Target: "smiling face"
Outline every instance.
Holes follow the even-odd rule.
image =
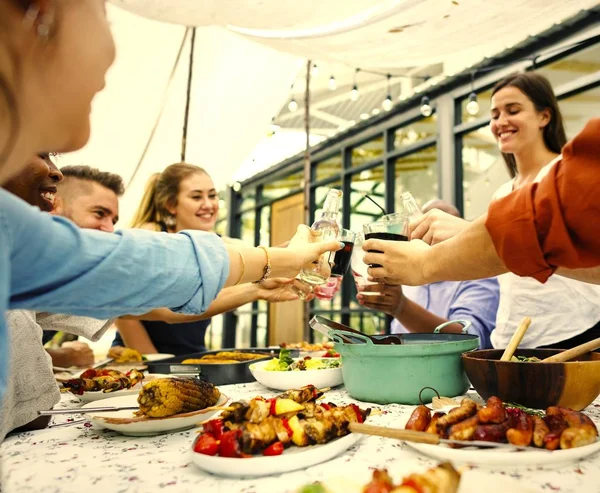
[[[24,200],[31,205],[39,207],[41,211],[49,212],[53,211],[55,198],[57,190],[57,184],[61,182],[64,177],[47,154],[33,157],[21,172],[5,184],[5,189]]]
[[[68,177],[60,188],[56,204],[55,214],[66,217],[71,220],[79,227],[85,229],[94,229],[106,232],[114,232],[114,227],[118,220],[119,210],[118,196],[111,190],[96,182]]]
[[[546,109],[542,111],[537,111],[532,101],[522,92],[517,87],[507,86],[496,92],[492,98],[491,111],[491,130],[497,142],[501,152],[509,154],[518,154],[523,150],[543,142],[543,130],[550,120],[550,111]]]
[[[170,213],[176,217],[176,231],[188,229],[207,231],[212,231],[216,222],[218,216],[219,200],[214,184],[210,176],[204,173],[195,173],[182,180],[179,185],[179,192],[177,198],[177,205],[168,208]]]

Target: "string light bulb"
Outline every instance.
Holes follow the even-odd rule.
[[[313,64],[311,71],[311,74],[313,77],[317,77],[319,73],[319,69],[317,65],[318,64]]]
[[[421,114],[425,117],[429,117],[433,114],[433,109],[427,96],[423,96],[421,100],[421,105],[420,110]]]
[[[392,109],[393,105],[392,99],[390,94],[388,94],[386,98],[382,103],[382,106],[385,111],[389,111]]]
[[[393,103],[391,93],[391,85],[390,87],[391,74],[387,74],[387,95],[383,102],[382,101],[382,106],[385,111],[389,111],[393,108]]]
[[[353,101],[357,101],[359,98],[359,93],[358,88],[356,84],[354,84],[354,85],[351,92],[350,99]]]
[[[468,102],[466,106],[466,111],[472,116],[476,116],[479,112],[480,109],[479,104],[477,100],[477,96],[475,92],[471,92],[471,93],[468,98]]]
[[[293,97],[288,104],[288,110],[293,113],[294,112],[298,110],[298,104],[297,102]]]
[[[336,81],[334,76],[332,75],[329,80],[329,81],[328,85],[330,90],[332,91],[336,90],[337,86]]]

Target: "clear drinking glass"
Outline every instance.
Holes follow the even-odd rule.
[[[365,240],[363,232],[356,235],[354,249],[351,260],[351,268],[355,283],[358,288],[368,285],[379,284],[368,280],[368,272],[367,274],[368,265],[364,263],[364,258],[365,252],[362,247]],[[366,296],[375,296],[380,295],[380,292],[362,292]]]

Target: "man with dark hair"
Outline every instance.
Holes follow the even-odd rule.
[[[124,186],[122,178],[117,174],[101,171],[95,168],[82,166],[67,166],[60,169],[64,177],[62,182],[58,184],[58,193],[55,203],[54,214],[70,219],[83,229],[95,229],[107,232],[114,232],[114,225],[118,222],[119,208],[118,198],[124,194]]]

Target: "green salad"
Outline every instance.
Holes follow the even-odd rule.
[[[326,359],[312,358],[308,356],[301,360],[295,361],[291,356],[290,350],[284,349],[280,350],[279,358],[274,358],[265,365],[264,370],[269,371],[297,371],[316,370],[336,368],[341,367],[341,362],[339,358],[331,359]]]

